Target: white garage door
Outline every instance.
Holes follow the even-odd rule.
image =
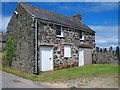
[[[52,51],[52,47],[45,46],[41,46],[40,49],[40,62],[41,60],[40,66],[40,70],[43,71],[53,70],[53,62]]]
[[[79,48],[79,66],[83,66],[84,64],[84,49],[83,48]]]

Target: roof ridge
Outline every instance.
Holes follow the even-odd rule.
[[[30,6],[34,8],[35,8],[45,11],[59,15],[60,15],[69,19],[75,20],[76,21],[80,21],[76,19],[75,19],[72,17],[65,16],[62,14],[57,13],[52,11],[41,8],[40,8],[36,6],[34,6],[30,4],[23,2],[19,2],[19,4],[21,4],[24,8],[23,4]],[[80,23],[82,23],[81,20]],[[26,9],[26,8],[25,7],[25,9]],[[31,14],[31,13],[30,12],[30,14]]]
[[[82,23],[82,21],[76,19],[71,17],[65,16],[62,14],[57,13],[52,11],[37,7],[38,6],[34,6],[30,4],[24,2],[20,2],[17,4],[19,4],[27,11],[32,15],[36,16],[36,18],[47,20],[58,23],[60,23],[73,27],[81,29],[91,30],[90,31],[92,30],[93,31],[91,28],[86,25]]]

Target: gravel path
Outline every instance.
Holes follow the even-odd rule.
[[[5,72],[2,72],[2,87],[5,88],[41,88],[48,87],[48,88],[50,87],[42,83],[38,83],[33,81],[22,78],[15,75],[10,74]]]
[[[118,75],[115,75],[111,76],[107,77],[109,76],[101,76],[97,77],[95,76],[91,78],[78,78],[71,80],[69,80],[67,86],[70,88],[118,88]]]
[[[0,71],[0,90],[2,89],[2,71]]]
[[[22,78],[15,75],[4,72],[2,72],[2,88],[60,88],[64,87],[62,88],[66,87],[60,83],[56,84],[54,84],[39,82],[33,81]]]
[[[2,87],[5,88],[118,88],[118,75],[114,75],[107,77],[109,76],[100,76],[98,77],[94,76],[91,78],[77,78],[63,82],[59,83],[61,82],[46,83],[33,81],[22,78],[15,75],[4,72],[2,72],[0,70],[0,74],[2,73]]]

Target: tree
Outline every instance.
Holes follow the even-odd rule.
[[[13,59],[15,56],[15,49],[16,47],[12,36],[10,35],[9,35],[7,40],[5,48],[6,52],[6,57],[7,63],[10,67],[11,66]]]
[[[107,53],[107,48],[104,48],[103,51],[105,53]]]
[[[118,57],[119,57],[120,51],[118,45],[116,48],[116,52],[115,52],[117,56]]]
[[[101,47],[100,49],[100,53],[104,52],[103,51]]]
[[[114,47],[110,46],[109,51],[109,53],[112,53],[113,52],[113,48]]]
[[[96,52],[99,53],[99,47],[96,47]]]
[[[112,53],[115,54],[115,53],[114,49]]]

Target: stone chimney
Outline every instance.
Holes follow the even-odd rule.
[[[73,15],[73,18],[77,19],[81,21],[82,21],[82,16],[80,14],[77,14]]]

